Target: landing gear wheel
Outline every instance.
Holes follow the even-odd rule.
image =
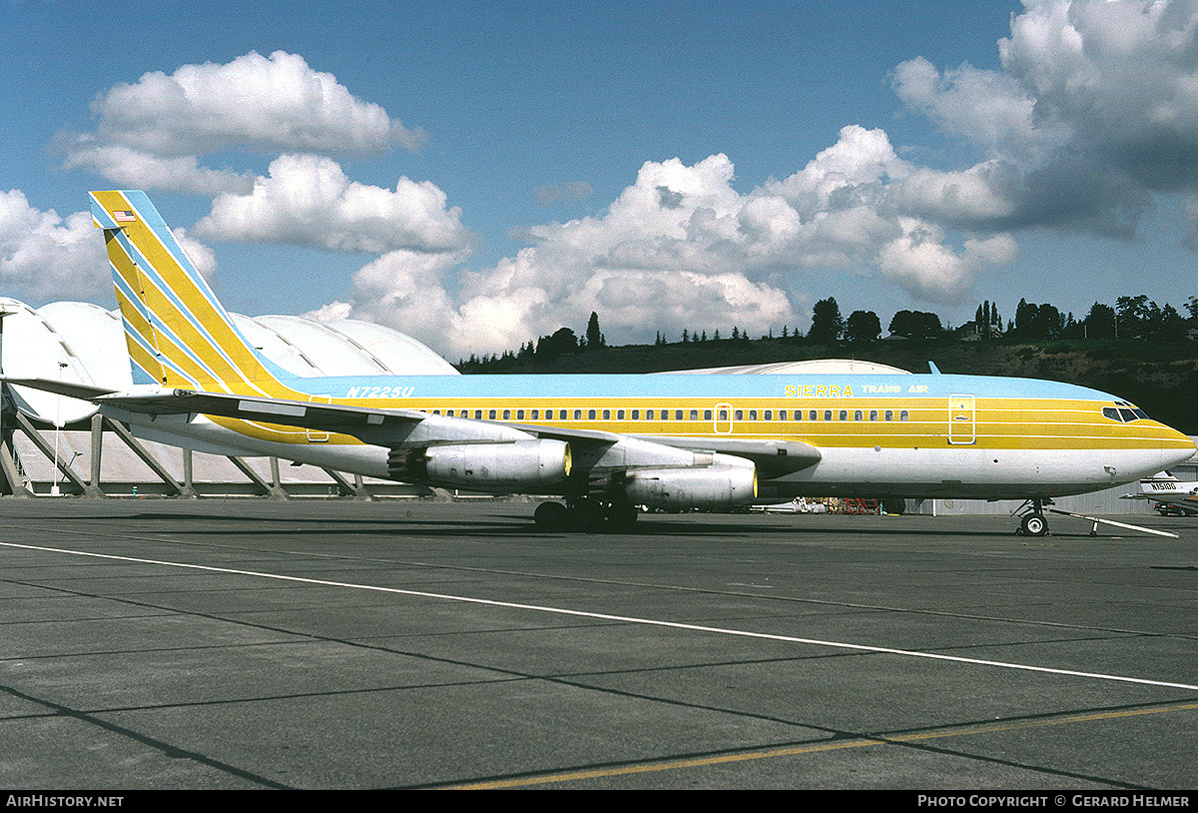
[[[555,502],[546,502],[539,505],[534,512],[533,519],[538,528],[545,530],[558,530],[564,528],[567,522],[568,510],[565,505]]]
[[[1042,514],[1037,513],[1033,513],[1024,516],[1021,522],[1020,531],[1023,535],[1036,536],[1043,536],[1047,534],[1048,530],[1047,522]]]

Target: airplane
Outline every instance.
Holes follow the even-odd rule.
[[[807,496],[1014,499],[1030,501],[1019,532],[1036,536],[1049,532],[1043,509],[1055,497],[1092,491],[1137,480],[1193,456],[1195,443],[1110,394],[1074,385],[1039,380],[939,373],[894,375],[829,371],[778,375],[619,374],[300,377],[281,369],[246,341],[144,191],[91,192],[93,223],[103,231],[136,386],[128,392],[48,381],[12,381],[87,400],[146,439],[219,454],[272,456],[363,475],[477,492],[554,495],[536,508],[532,519],[543,529],[629,527],[640,505],[668,510],[722,509]]]
[[[1170,515],[1185,516],[1198,514],[1198,481],[1180,481],[1171,476],[1140,479],[1140,493],[1123,495],[1122,499],[1147,500],[1155,503],[1154,509],[1164,516]]]

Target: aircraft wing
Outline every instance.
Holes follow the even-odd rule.
[[[358,429],[408,424],[425,420],[429,414],[418,410],[384,409],[230,394],[177,389],[168,393],[149,395],[110,395],[96,399],[99,403],[112,405],[126,410],[151,414],[173,414],[196,413],[300,427],[309,429],[358,435]]]
[[[652,441],[678,448],[718,452],[745,458],[753,461],[764,476],[770,477],[790,473],[816,464],[822,456],[818,448],[804,442],[767,439],[700,438],[653,436]]]
[[[751,460],[765,476],[771,477],[789,473],[814,465],[823,457],[816,447],[802,442],[766,439],[747,439],[696,437],[642,436],[628,436],[650,443],[681,449],[722,453]],[[604,431],[516,424],[508,424],[514,428],[541,438],[568,441],[575,447],[613,445],[626,436]]]

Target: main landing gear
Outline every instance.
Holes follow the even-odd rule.
[[[533,519],[538,528],[545,530],[573,530],[593,532],[629,530],[635,525],[638,514],[636,507],[625,501],[610,502],[589,498],[581,498],[576,500],[567,500],[566,505],[559,502],[546,502],[539,505],[534,512]]]
[[[1043,536],[1049,534],[1048,524],[1043,512],[1043,506],[1053,504],[1052,499],[1042,498],[1033,498],[1026,501],[1015,513],[1022,513],[1022,518],[1020,526],[1016,531],[1016,535],[1037,536]]]

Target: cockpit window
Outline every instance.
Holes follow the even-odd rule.
[[[1123,423],[1128,423],[1143,419],[1147,419],[1150,417],[1142,410],[1129,403],[1120,401],[1116,405],[1116,407],[1102,407],[1102,414],[1106,418]]]

